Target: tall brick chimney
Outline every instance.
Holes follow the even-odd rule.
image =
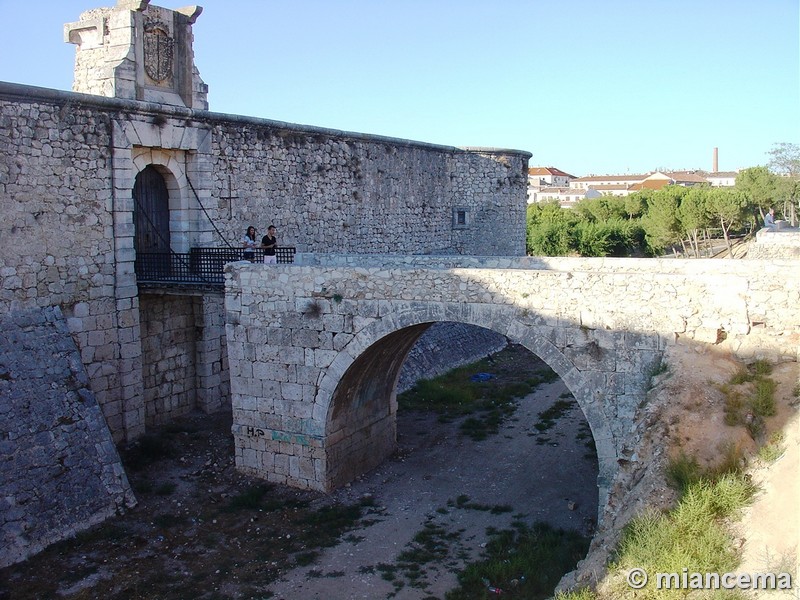
[[[719,172],[718,163],[718,147],[714,147],[713,151],[712,172],[716,173]]]

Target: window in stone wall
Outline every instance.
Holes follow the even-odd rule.
[[[468,208],[458,207],[454,207],[453,212],[452,225],[453,229],[465,229],[469,227],[471,219],[470,211]]]

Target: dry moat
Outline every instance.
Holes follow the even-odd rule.
[[[446,419],[432,412],[401,411],[398,422],[398,449],[393,458],[359,480],[330,495],[273,485],[235,472],[230,414],[192,415],[154,432],[122,455],[139,503],[135,509],[0,573],[0,599],[221,599],[225,598],[340,599],[363,598],[444,599],[447,591],[458,586],[457,573],[484,554],[492,532],[542,522],[589,537],[597,514],[597,460],[584,416],[560,380],[552,377],[499,415],[482,412]],[[524,348],[513,346],[475,368],[496,376],[482,384],[486,389],[533,380],[547,368]],[[525,572],[509,581],[486,581],[486,587],[502,587],[510,598]]]

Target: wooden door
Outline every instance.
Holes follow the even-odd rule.
[[[137,174],[133,190],[134,208],[135,242],[135,249],[137,253],[156,252],[170,253],[169,202],[169,194],[163,176],[150,164],[143,170]]]

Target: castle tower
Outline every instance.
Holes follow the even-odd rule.
[[[194,6],[173,10],[149,5],[150,0],[117,0],[117,7],[92,9],[81,14],[80,21],[66,24],[63,29],[65,42],[76,44],[76,52],[73,91],[109,97],[131,99],[207,110],[207,86],[202,80],[194,63],[192,26],[202,11],[202,7]]]

